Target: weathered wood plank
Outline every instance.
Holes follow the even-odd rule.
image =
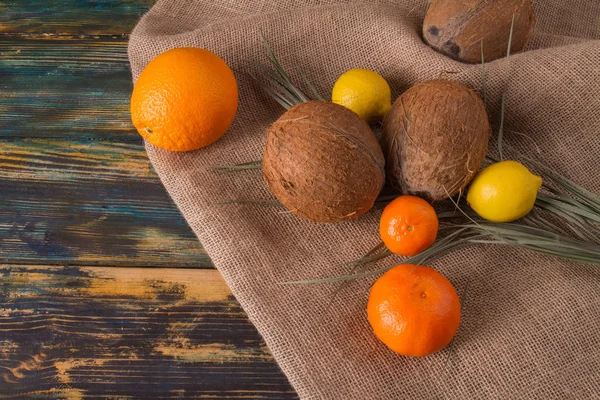
[[[102,265],[140,265],[209,268],[211,264],[193,233],[166,193],[152,169],[142,146],[138,144],[91,141],[51,140],[29,140],[0,141],[0,263],[22,263]]]
[[[32,0],[28,1],[18,0],[2,0],[0,4],[0,33],[7,34],[21,34],[25,33],[44,34],[95,35],[116,35],[127,34],[135,25],[140,16],[152,6],[156,0]]]
[[[60,38],[40,40],[20,39],[0,39],[0,137],[64,137],[125,141],[129,140],[139,141],[139,137],[130,120],[129,101],[133,85],[127,56],[126,39],[81,40]]]
[[[292,398],[296,397],[259,336],[232,295],[216,270],[126,268],[90,268],[0,265],[1,282],[0,289],[0,399],[34,398],[57,399],[116,398],[125,399],[231,398]]]
[[[210,262],[148,165],[138,134],[131,127],[128,109],[132,85],[126,53],[127,34],[155,0],[0,0],[0,223],[0,262],[11,263],[0,267],[0,398],[82,399],[87,398],[135,399],[150,398],[296,398],[294,393],[216,271],[197,269],[108,268],[48,267],[44,264],[119,265],[208,267]],[[43,138],[47,140],[25,140],[21,138]]]

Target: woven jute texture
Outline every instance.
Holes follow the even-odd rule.
[[[436,52],[423,43],[420,32],[427,1],[416,0],[356,2],[308,0],[161,0],[143,17],[131,35],[129,53],[134,81],[152,58],[171,48],[187,46],[206,48],[221,56],[234,69],[240,88],[240,107],[231,130],[215,144],[195,152],[174,153],[147,146],[148,155],[162,182],[256,327],[302,399],[600,399],[600,274],[597,266],[575,263],[508,247],[492,246],[470,247],[450,254],[431,264],[454,284],[463,303],[462,323],[451,347],[421,359],[395,355],[374,337],[367,322],[365,307],[373,277],[356,281],[342,290],[326,314],[325,309],[335,285],[289,286],[279,284],[285,281],[347,275],[347,263],[378,244],[378,220],[381,210],[375,210],[355,221],[331,225],[305,222],[280,207],[219,204],[231,200],[273,199],[261,177],[219,173],[212,166],[260,160],[263,151],[265,129],[284,111],[262,92],[246,74],[254,61],[266,62],[261,33],[268,40],[282,63],[297,78],[300,68],[321,93],[328,96],[336,78],[347,69],[359,67],[376,70],[390,82],[394,98],[416,82],[440,77],[459,81],[476,90],[481,90],[481,66],[462,64]],[[593,0],[539,0],[536,4],[536,26],[525,50],[511,57],[508,72],[504,59],[488,63],[488,103],[492,124],[498,127],[501,92],[506,91],[505,140],[523,153],[534,156],[596,193],[600,191],[600,2]],[[387,259],[382,266],[402,259]]]

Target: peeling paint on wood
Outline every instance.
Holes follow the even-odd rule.
[[[143,147],[133,144],[121,143],[34,139],[0,143],[0,262],[48,263],[90,265],[97,264],[106,265],[211,267],[210,261],[181,215],[166,193],[150,165]]]
[[[51,182],[56,183],[62,182],[71,184],[75,186],[88,184],[96,180],[114,184],[124,180],[147,183],[157,184],[157,177],[148,160],[144,148],[136,144],[66,140],[27,139],[9,142],[0,142],[0,180],[31,181],[41,183]]]
[[[191,345],[187,339],[168,344],[161,343],[157,345],[154,350],[166,356],[174,358],[179,361],[188,363],[199,362],[212,362],[235,361],[246,362],[250,360],[270,360],[271,357],[266,349],[256,351],[243,354],[236,350],[234,346],[226,345],[220,343],[216,343],[200,345]]]
[[[248,320],[217,271],[213,270],[124,268],[74,268],[6,265],[0,268],[0,301],[4,309],[0,321],[0,398],[15,398],[25,394],[47,398],[161,398],[185,398],[211,394],[216,398],[239,397],[272,399],[296,398],[255,329]]]
[[[33,0],[29,1],[17,0],[5,0],[0,2],[0,33],[22,33],[36,33],[49,35],[56,34],[92,35],[115,34],[128,34],[142,14],[154,4],[156,0]]]
[[[62,296],[81,296],[93,298],[109,298],[114,297],[136,299],[158,299],[166,297],[173,302],[226,302],[230,300],[231,292],[217,271],[211,270],[203,270],[148,268],[77,267],[65,268],[50,268],[43,266],[28,266],[0,271],[9,273],[1,279],[5,286],[10,286],[12,290],[5,293],[4,298],[10,300],[34,291],[39,294]],[[8,307],[4,302],[2,316],[7,316],[17,311]],[[183,328],[192,329],[173,323],[168,325],[178,331]],[[32,313],[34,311],[17,309],[19,313],[27,312]],[[190,278],[191,284],[185,281]],[[6,289],[0,289],[1,294]]]
[[[0,68],[2,75],[0,82],[0,137],[66,137],[76,139],[96,139],[116,141],[129,140],[141,144],[139,135],[132,126],[129,110],[129,101],[133,85],[127,55],[127,39],[78,40],[61,38],[40,40],[24,39],[8,39],[0,37]]]
[[[139,134],[132,128],[128,108],[132,86],[127,54],[127,38],[132,27],[155,0],[0,0],[0,264],[0,310],[0,399],[110,399],[114,400],[204,398],[288,399],[297,398],[255,330],[216,270],[192,269],[210,267],[210,262],[148,164]]]

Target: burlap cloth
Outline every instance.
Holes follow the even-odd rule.
[[[372,279],[357,280],[341,292],[325,316],[324,308],[335,285],[281,286],[282,281],[335,276],[349,272],[342,264],[359,256],[378,242],[378,210],[352,222],[334,225],[307,223],[281,208],[250,205],[218,205],[224,201],[236,199],[272,199],[261,177],[220,174],[210,167],[261,159],[265,129],[283,110],[261,92],[243,72],[249,60],[266,61],[260,32],[269,40],[284,66],[293,71],[300,67],[323,94],[328,95],[336,77],[348,69],[360,67],[376,70],[390,82],[395,97],[415,82],[440,77],[458,80],[477,90],[481,87],[481,65],[463,65],[431,50],[420,38],[421,22],[427,6],[426,0],[405,0],[353,3],[347,1],[219,0],[160,0],[142,19],[131,35],[129,53],[134,80],[153,57],[173,47],[196,46],[208,49],[223,57],[236,72],[240,90],[240,107],[231,130],[215,144],[195,152],[177,154],[147,146],[148,154],[164,185],[267,344],[301,398],[322,399],[508,399],[600,399],[600,275],[598,267],[564,261],[513,248],[485,246],[464,249],[433,263],[456,287],[464,305],[461,325],[452,347],[420,360],[393,354],[372,335],[364,309]],[[597,193],[600,189],[598,159],[600,151],[600,3],[595,0],[539,0],[536,5],[537,23],[526,50],[511,57],[506,109],[507,141]],[[504,60],[488,63],[489,99],[492,123],[498,124],[500,94],[504,86]]]

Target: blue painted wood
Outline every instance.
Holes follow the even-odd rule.
[[[156,0],[5,0],[1,0],[0,5],[0,33],[21,35],[30,34],[94,35],[127,35],[141,15],[145,12],[154,4]]]
[[[117,141],[134,141],[140,144],[139,136],[131,124],[129,106],[132,84],[125,39],[60,39],[0,39],[0,138],[15,137],[41,137],[108,140]]]
[[[0,199],[0,262],[53,264],[211,267],[210,261],[150,167],[140,137],[131,124],[129,109],[129,101],[132,85],[126,50],[126,39],[60,38],[43,39],[19,38],[0,39],[0,71],[0,185],[2,192]]]
[[[210,261],[153,172],[146,157],[141,139],[130,124],[129,99],[132,87],[126,49],[128,32],[155,0],[0,0],[0,399],[42,398],[47,399],[117,398],[130,399],[229,398],[292,399],[296,396],[216,270],[210,270]]]
[[[145,266],[165,267],[170,266],[208,268],[212,265],[198,241],[160,184],[140,143],[119,143],[99,141],[39,140],[0,141],[0,263],[20,263]]]

